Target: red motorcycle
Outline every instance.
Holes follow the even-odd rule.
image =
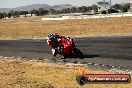
[[[73,39],[69,38],[61,38],[63,39],[58,39],[58,47],[55,48],[55,56],[58,54],[60,54],[64,56],[64,58],[73,57],[79,58],[83,58],[83,53],[78,49],[76,47],[73,41]]]

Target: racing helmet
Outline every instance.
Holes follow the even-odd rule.
[[[55,38],[54,34],[49,34],[48,36],[49,40],[54,40]]]

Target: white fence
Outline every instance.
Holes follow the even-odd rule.
[[[118,14],[117,13],[115,14],[107,14],[103,15],[103,14],[96,15],[84,16],[84,19],[95,18],[104,18],[117,17],[127,17],[132,16],[132,13],[126,13],[120,14],[122,13]]]
[[[62,16],[62,18],[42,18],[42,20],[63,20],[76,19],[88,19],[101,18],[108,18],[112,17],[110,18],[115,17],[128,17],[132,16],[132,13],[121,13],[123,14],[119,13],[114,13],[116,14],[103,14],[93,15],[89,15],[75,16]]]
[[[42,20],[66,20],[68,19],[62,18],[42,18]]]

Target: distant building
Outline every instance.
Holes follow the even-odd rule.
[[[130,12],[132,12],[132,1],[130,1]]]
[[[25,17],[25,15],[20,15],[20,17]]]
[[[99,7],[99,12],[103,10],[108,10],[111,6],[111,0],[97,0],[97,4],[100,8]]]
[[[71,13],[69,14],[62,14],[62,16],[80,16],[84,13]]]
[[[37,15],[34,14],[26,14],[26,17],[33,17]]]
[[[28,14],[24,15],[20,15],[20,17],[33,17],[37,15],[35,14]]]

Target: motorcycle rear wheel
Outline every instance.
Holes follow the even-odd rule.
[[[79,58],[83,58],[84,55],[83,54],[79,49],[75,48],[74,50],[73,48],[73,52],[75,55],[76,56]]]

